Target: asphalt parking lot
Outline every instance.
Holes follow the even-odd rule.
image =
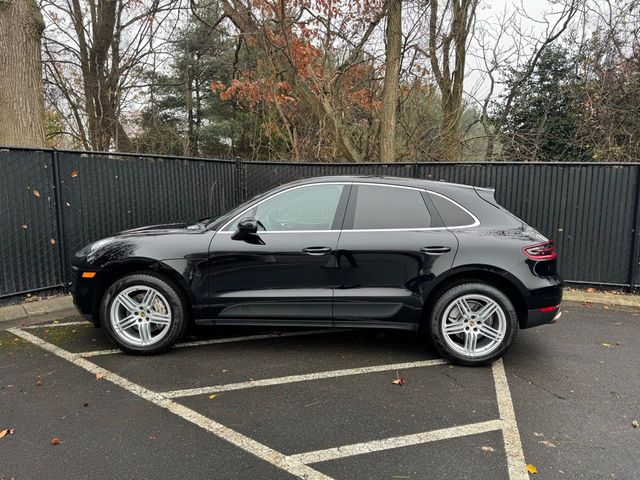
[[[0,438],[0,479],[57,479],[236,478],[245,479],[316,478],[355,479],[527,479],[525,464],[535,465],[540,479],[640,479],[640,430],[631,424],[640,418],[640,311],[567,303],[560,323],[521,332],[509,354],[491,367],[467,368],[447,364],[415,334],[390,331],[211,329],[198,330],[176,349],[157,357],[133,357],[116,352],[100,330],[74,318],[0,331],[0,430],[14,428],[13,434]],[[405,385],[391,383],[401,377]]]

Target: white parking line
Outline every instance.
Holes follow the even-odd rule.
[[[93,325],[87,321],[70,321],[68,322],[51,323],[43,324],[39,324],[27,326],[22,327],[23,330],[28,329],[36,329],[45,328],[58,327],[73,326],[84,325],[88,326]]]
[[[526,470],[526,465],[511,395],[506,376],[503,360],[499,359],[493,363],[492,370],[495,386],[500,419],[504,422],[503,432],[509,475],[510,480],[528,480],[529,476]]]
[[[414,368],[426,367],[447,364],[448,362],[442,359],[402,363],[337,370],[272,378],[235,383],[163,392],[162,394],[168,398],[175,398],[244,389],[293,383],[307,381],[319,380],[346,376]]]
[[[309,464],[374,452],[500,430],[503,432],[509,480],[528,480],[520,436],[503,362],[501,359],[493,363],[492,370],[500,419],[495,420],[349,445],[287,456],[260,443],[172,400],[179,397],[209,393],[345,376],[446,364],[442,359],[330,371],[274,378],[230,384],[160,393],[148,389],[82,358],[82,354],[74,354],[19,328],[9,328],[9,332],[34,344],[94,374],[101,373],[103,378],[148,401],[208,431],[255,456],[300,478],[317,480],[332,480],[327,476],[311,468]],[[215,343],[277,337],[278,335],[265,335],[182,343],[181,347]],[[303,332],[289,332],[283,336],[318,333],[325,331],[307,331]],[[84,352],[89,354],[97,352]]]
[[[232,444],[297,477],[312,480],[331,480],[331,478],[293,459],[233,430],[165,397],[158,393],[147,389],[124,378],[112,372],[108,371],[89,361],[18,328],[9,328],[9,332],[23,339],[40,347],[49,352],[74,364],[93,374],[103,374],[103,380],[107,380],[140,397],[210,432]]]
[[[380,451],[427,443],[437,441],[501,430],[504,422],[500,420],[493,420],[483,422],[430,431],[426,432],[348,445],[293,455],[290,457],[304,464],[310,464]]]
[[[277,338],[290,337],[328,333],[350,331],[350,329],[324,329],[320,330],[297,331],[278,333],[243,336],[214,339],[186,342],[176,344],[171,348],[178,348],[204,346],[208,345],[230,343]],[[105,350],[89,351],[78,353],[77,355],[84,358],[123,353],[118,349],[107,349]]]

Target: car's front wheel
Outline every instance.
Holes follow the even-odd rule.
[[[456,363],[466,365],[480,365],[492,362],[504,354],[515,338],[518,328],[517,314],[511,301],[503,292],[491,285],[476,282],[459,284],[444,292],[437,300],[431,314],[430,330],[435,346],[443,355]]]
[[[115,281],[107,290],[101,302],[101,315],[102,323],[109,337],[124,351],[128,353],[146,355],[159,353],[168,349],[183,335],[187,325],[187,319],[185,302],[176,287],[164,278],[155,274],[135,273],[123,277]]]

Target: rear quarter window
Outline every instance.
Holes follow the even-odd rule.
[[[441,217],[443,222],[446,227],[456,227],[471,226],[475,224],[476,219],[453,201],[446,197],[429,191],[429,195],[436,209]]]

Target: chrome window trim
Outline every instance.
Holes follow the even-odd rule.
[[[431,231],[448,230],[456,229],[471,228],[481,225],[479,219],[470,211],[455,201],[445,195],[424,188],[380,183],[360,182],[319,182],[295,186],[272,195],[253,205],[234,217],[219,229],[217,234],[232,234],[236,232],[225,229],[237,219],[241,217],[251,210],[270,199],[287,192],[301,188],[320,185],[355,185],[378,186],[393,188],[400,188],[425,192],[439,196],[452,203],[470,216],[474,221],[472,224],[449,227],[445,226],[441,227],[396,228],[386,229],[362,229],[324,230],[310,230],[260,231],[260,235],[276,233],[330,233],[349,232],[360,233],[383,232]]]

